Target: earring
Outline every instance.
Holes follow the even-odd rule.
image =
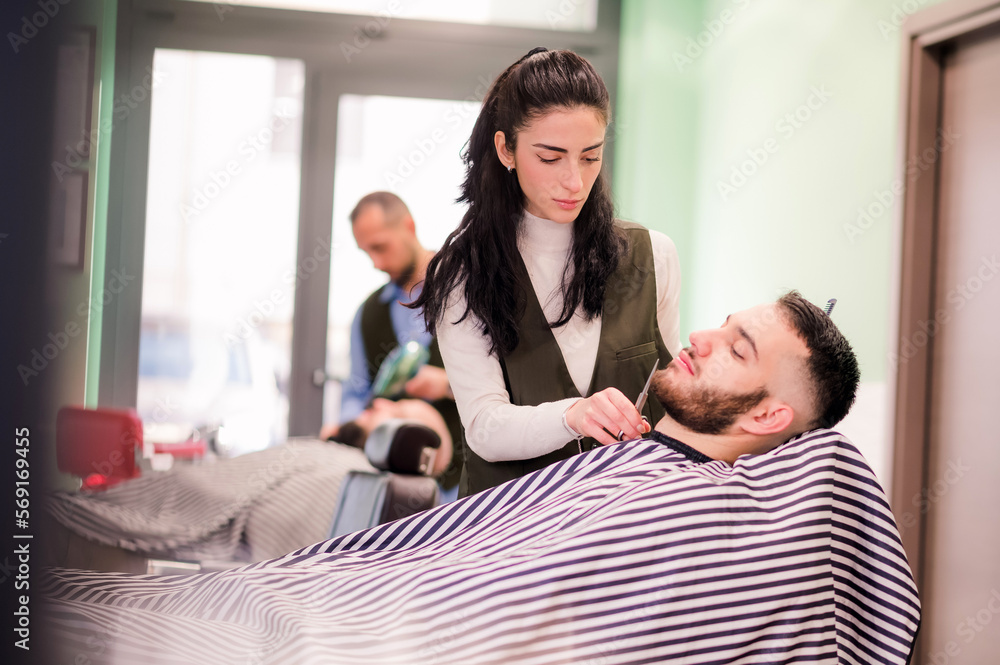
[[[507,169],[508,173],[512,173],[513,169],[513,166],[507,166]]]

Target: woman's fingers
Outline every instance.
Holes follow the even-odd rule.
[[[578,433],[591,437],[605,445],[616,442],[619,432],[623,432],[625,438],[639,438],[647,427],[632,403],[617,388],[607,388],[574,404],[567,412],[567,423]]]
[[[623,439],[632,439],[640,437],[643,432],[643,421],[641,415],[634,406],[633,402],[617,389],[610,388],[597,394],[606,393],[611,405],[608,415],[611,417],[613,427],[607,428],[613,435],[617,441],[621,432]]]
[[[616,442],[617,438],[609,432],[615,426],[600,412],[596,411],[592,411],[588,416],[584,423],[584,428],[582,432],[585,436],[592,437],[603,445],[607,445]]]

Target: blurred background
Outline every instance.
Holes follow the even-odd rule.
[[[73,139],[53,148],[53,159],[86,176],[83,265],[61,274],[48,298],[87,332],[60,354],[59,403],[135,405],[149,428],[177,422],[220,427],[236,453],[259,448],[338,420],[339,380],[347,377],[349,324],[359,302],[385,279],[354,244],[347,215],[359,197],[377,188],[397,192],[411,207],[423,246],[437,248],[463,215],[455,200],[463,173],[460,155],[488,84],[504,67],[535,45],[577,50],[596,63],[614,96],[608,167],[620,216],[663,231],[677,243],[683,270],[682,333],[719,324],[728,313],[796,288],[818,304],[838,297],[837,317],[861,356],[864,382],[858,406],[845,428],[889,483],[887,372],[891,324],[893,225],[893,182],[898,176],[902,48],[892,2],[791,3],[560,0],[515,2],[255,1],[247,3],[139,0],[83,3],[75,8],[92,40],[93,85],[90,139],[82,167],[74,164]],[[123,271],[129,282],[98,304],[113,270]],[[883,211],[858,227],[859,211],[873,204]],[[75,314],[80,302],[93,304],[83,317]]]

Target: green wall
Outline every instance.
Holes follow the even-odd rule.
[[[692,331],[720,325],[728,313],[771,299],[794,287],[820,306],[832,297],[839,299],[833,316],[856,349],[862,369],[862,383],[855,408],[838,428],[857,444],[887,487],[891,482],[890,416],[892,412],[888,352],[894,313],[893,277],[900,198],[900,107],[902,47],[898,26],[907,15],[937,1],[861,0],[623,0],[614,187],[621,215],[669,234],[678,246],[682,271],[681,341]]]
[[[681,303],[682,342],[686,344],[692,313],[691,271],[694,257],[695,203],[694,192],[698,162],[699,92],[700,81],[696,73],[679,70],[673,63],[672,52],[683,47],[689,36],[698,33],[702,13],[702,3],[688,0],[673,2],[625,0],[622,4],[618,92],[612,127],[615,148],[613,188],[620,216],[664,232],[671,237],[677,246],[681,264],[683,296]]]
[[[727,312],[774,298],[791,287],[819,305],[836,296],[836,319],[857,350],[866,382],[886,380],[894,224],[899,198],[891,189],[897,180],[901,43],[893,22],[903,17],[898,0],[770,1],[685,1],[623,0],[618,112],[622,132],[616,142],[615,189],[622,215],[668,233],[679,246],[683,273],[682,333],[719,324]],[[890,207],[858,225],[859,207],[877,213],[885,202]]]

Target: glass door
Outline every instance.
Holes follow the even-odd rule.
[[[299,209],[304,68],[302,61],[263,56],[156,48],[152,64],[160,82],[152,95],[138,372],[137,409],[143,420],[147,440],[168,442],[187,437],[194,428],[211,431],[219,453],[234,456],[284,441],[288,428],[288,399]]]
[[[411,207],[423,246],[436,249],[459,221],[463,210],[454,203],[463,174],[460,154],[489,83],[510,63],[538,44],[575,47],[599,67],[613,90],[617,61],[619,7],[616,2],[547,4],[541,26],[516,28],[538,3],[494,3],[482,25],[414,20],[404,13],[372,16],[175,0],[144,0],[122,20],[125,35],[116,58],[114,135],[107,230],[105,280],[116,270],[142,278],[101,306],[96,379],[99,405],[139,408],[152,438],[177,438],[193,427],[220,428],[222,447],[232,454],[258,449],[293,435],[316,435],[323,423],[339,419],[339,383],[348,374],[349,323],[361,299],[385,281],[355,245],[347,215],[359,197],[376,189],[398,193]],[[582,19],[596,11],[596,25]]]

